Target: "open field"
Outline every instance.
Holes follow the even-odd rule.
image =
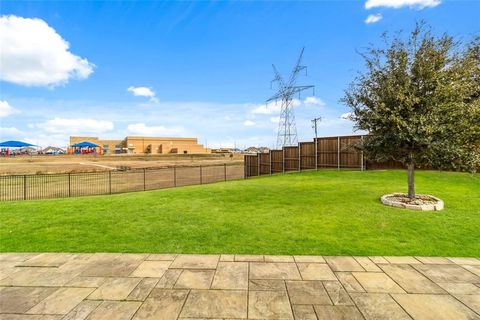
[[[0,204],[0,251],[33,252],[46,251],[69,252],[135,252],[293,254],[338,255],[411,255],[434,256],[480,256],[480,175],[447,172],[419,171],[416,176],[418,192],[436,195],[445,200],[446,208],[440,212],[416,212],[383,206],[378,200],[382,194],[406,190],[406,172],[396,171],[316,171],[279,175],[205,185],[116,195],[18,202],[5,202]]]
[[[235,155],[231,158],[229,155],[217,154],[167,154],[165,155],[110,155],[112,156],[76,155],[38,156],[0,157],[0,175],[17,174],[58,173],[91,172],[107,171],[125,167],[133,169],[145,168],[150,169],[177,166],[219,165],[224,163],[233,164],[243,164],[243,155]]]

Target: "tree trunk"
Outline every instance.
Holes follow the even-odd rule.
[[[413,157],[410,157],[410,158],[409,162],[407,166],[408,174],[408,197],[411,199],[415,198],[414,176],[414,169],[415,165],[414,164]]]

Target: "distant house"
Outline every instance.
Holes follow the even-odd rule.
[[[217,149],[210,149],[211,153],[218,153],[222,154],[227,153],[241,153],[241,150],[237,148],[219,148]]]
[[[21,154],[36,154],[38,150],[33,147],[27,146],[29,147],[23,147],[18,149],[17,152]]]
[[[42,150],[43,155],[44,154],[55,155],[63,154],[66,154],[66,150],[58,147],[49,146]]]
[[[267,147],[250,147],[245,150],[246,153],[267,153],[271,150]]]

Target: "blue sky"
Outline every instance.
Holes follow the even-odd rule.
[[[310,91],[301,96],[295,107],[299,140],[309,141],[313,136],[310,120],[318,115],[324,118],[319,129],[320,136],[352,133],[352,123],[340,117],[349,110],[339,102],[344,90],[363,66],[358,52],[371,43],[380,44],[380,34],[386,31],[411,30],[416,21],[424,19],[439,33],[446,32],[466,41],[480,31],[480,1],[400,0],[353,1],[276,1],[118,2],[0,1],[1,25],[0,140],[19,139],[42,145],[67,145],[69,135],[90,135],[108,138],[122,138],[127,135],[193,136],[210,147],[263,145],[271,147],[275,144],[279,105],[265,106],[265,100],[276,92],[270,88],[273,62],[285,77],[290,71],[301,49],[305,47],[304,64],[308,66],[308,77],[299,77],[299,84],[315,84],[315,99]]]

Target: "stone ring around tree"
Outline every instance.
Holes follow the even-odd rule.
[[[444,202],[440,199],[436,197],[429,195],[416,195],[414,199],[409,198],[407,194],[401,193],[394,193],[392,194],[388,194],[381,197],[381,202],[386,205],[396,207],[408,209],[412,210],[427,211],[438,211],[443,210],[444,206]]]

